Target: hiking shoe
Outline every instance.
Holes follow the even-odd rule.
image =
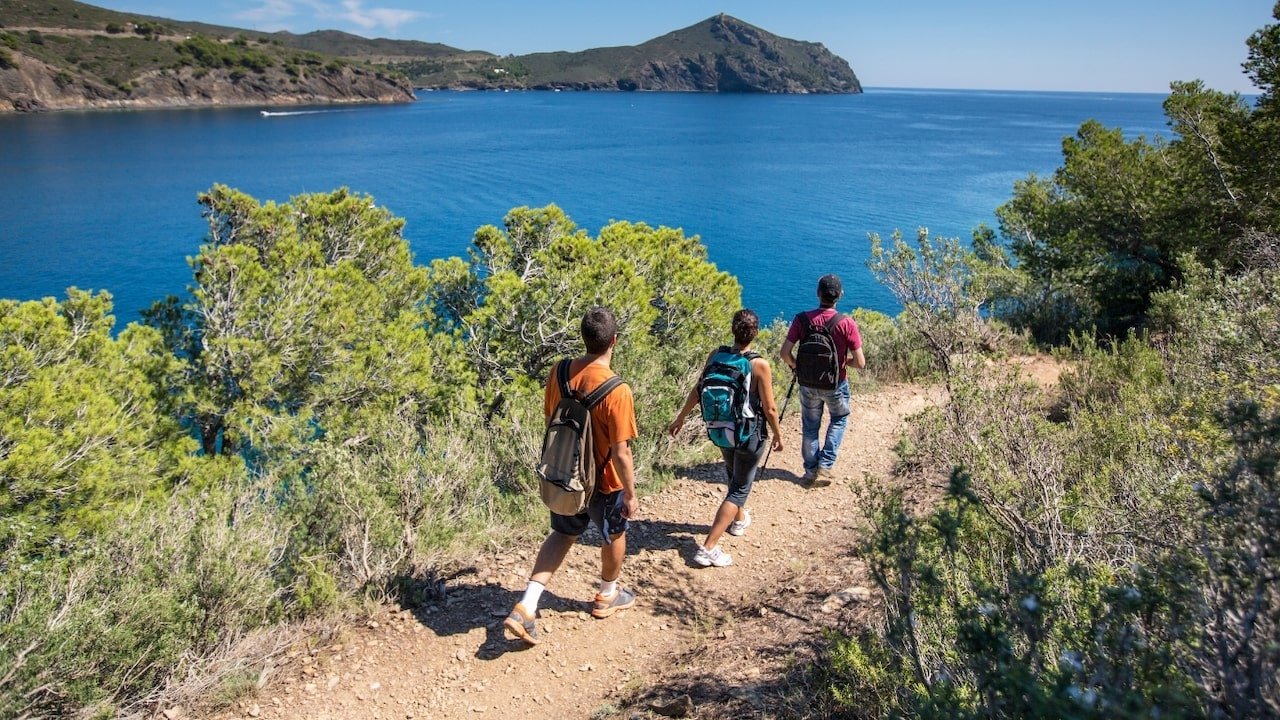
[[[814,470],[806,472],[804,486],[807,488],[812,488],[825,487],[831,485],[834,474],[830,468],[818,468]]]
[[[625,588],[619,587],[611,597],[605,597],[598,594],[595,597],[591,615],[597,618],[606,618],[621,610],[632,607],[635,603],[635,594]]]
[[[736,520],[732,522],[727,531],[731,536],[742,536],[750,525],[752,521],[749,511],[743,509],[744,518],[741,520]]]
[[[709,550],[700,545],[697,550],[694,557],[694,562],[701,566],[706,567],[712,566],[721,567],[725,567],[731,565],[733,561],[731,556],[723,551],[718,545]]]
[[[524,610],[518,603],[503,622],[504,628],[518,639],[523,641],[529,645],[535,645],[539,643],[538,635],[534,618],[525,614]]]

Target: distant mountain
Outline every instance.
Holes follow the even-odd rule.
[[[224,105],[274,105],[411,101],[413,88],[645,90],[758,93],[860,93],[863,88],[848,63],[819,44],[783,38],[724,14],[635,46],[503,56],[427,42],[368,38],[332,30],[302,34],[262,32],[118,12],[70,0],[0,0],[0,112],[80,108]]]
[[[281,105],[413,101],[413,91],[407,79],[384,69],[323,54],[281,40],[272,34],[117,12],[69,0],[3,0],[0,31],[0,111],[30,111],[86,108],[233,105]],[[461,52],[446,46],[436,46],[448,54]]]
[[[848,63],[820,44],[786,39],[723,13],[692,26],[634,46],[598,48],[577,52],[556,52],[500,57],[481,52],[387,63],[388,67],[407,75],[417,87],[442,88],[620,90],[644,90],[781,93],[860,93],[863,88]]]

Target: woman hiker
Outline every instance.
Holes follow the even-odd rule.
[[[759,463],[767,448],[767,441],[772,433],[772,449],[779,452],[783,449],[777,409],[773,396],[771,367],[768,361],[750,351],[750,345],[759,332],[759,318],[751,309],[742,309],[734,314],[732,320],[733,345],[720,347],[710,355],[702,376],[689,393],[684,405],[667,429],[672,438],[680,431],[688,414],[700,403],[703,377],[717,354],[727,353],[731,356],[742,356],[749,359],[750,379],[747,401],[754,419],[747,439],[734,448],[721,447],[728,483],[728,493],[716,514],[705,542],[698,546],[694,559],[697,565],[722,567],[732,565],[732,557],[717,545],[724,532],[737,536],[742,536],[752,520],[745,506]],[[758,419],[762,417],[767,420],[767,427]]]

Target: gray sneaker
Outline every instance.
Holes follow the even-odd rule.
[[[597,594],[594,600],[594,605],[590,614],[597,618],[606,618],[621,610],[632,607],[635,603],[635,594],[625,588],[619,587],[613,595],[607,598]]]
[[[515,638],[523,641],[529,645],[536,645],[539,641],[534,617],[526,615],[523,609],[518,603],[504,621],[504,626]]]

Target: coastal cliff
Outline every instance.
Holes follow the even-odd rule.
[[[321,67],[300,77],[289,75],[285,69],[268,68],[257,74],[231,69],[164,68],[144,70],[119,86],[86,76],[74,77],[59,67],[28,56],[14,54],[11,68],[0,69],[0,112],[22,112],[77,109],[190,107],[209,106],[281,106],[300,105],[409,102],[413,100],[412,88],[406,80],[363,68],[348,66]]]
[[[387,66],[408,76],[416,86],[429,88],[508,89],[540,89],[765,93],[861,93],[861,84],[848,63],[819,43],[804,42],[781,37],[723,13],[692,26],[634,46],[599,48],[578,52],[537,53],[519,56],[475,56],[391,63]]]
[[[724,13],[635,46],[596,48],[579,52],[554,52],[504,56],[413,40],[369,39],[337,31],[267,33],[116,12],[69,0],[13,1],[7,4],[0,31],[0,113],[77,109],[292,105],[412,102],[414,87],[434,89],[527,89],[749,93],[861,93],[861,84],[847,62],[820,44],[783,38]]]

